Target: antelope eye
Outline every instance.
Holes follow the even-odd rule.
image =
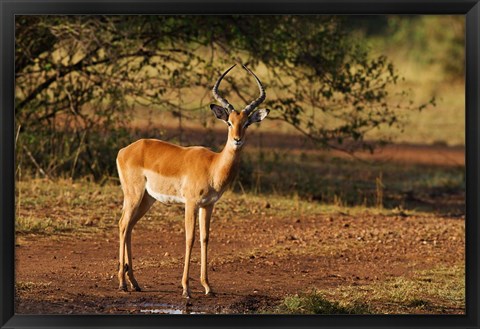
[[[230,127],[233,125],[231,123],[227,121],[227,125]]]

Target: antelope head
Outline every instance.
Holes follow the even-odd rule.
[[[260,122],[268,115],[269,111],[268,109],[256,109],[265,100],[266,96],[265,91],[258,77],[249,69],[244,65],[242,65],[246,71],[253,75],[258,85],[260,92],[259,97],[248,105],[240,112],[236,111],[232,105],[218,94],[218,89],[221,82],[228,72],[234,68],[237,64],[234,64],[219,77],[213,88],[212,92],[214,97],[222,106],[211,104],[210,107],[217,118],[225,122],[228,126],[228,138],[227,145],[231,146],[234,150],[238,150],[243,146],[245,139],[245,134],[247,127],[253,123]]]

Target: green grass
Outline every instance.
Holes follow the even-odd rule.
[[[449,268],[438,268],[416,272],[412,278],[400,278],[389,281],[379,286],[374,298],[379,299],[385,298],[401,304],[417,306],[423,307],[422,301],[428,304],[448,305],[450,307],[461,308],[465,308],[465,267],[463,263]]]
[[[458,313],[463,313],[465,309],[465,267],[463,263],[450,267],[441,267],[414,272],[413,275],[398,277],[365,285],[342,285],[335,289],[325,290],[316,290],[312,293],[305,294],[300,296],[287,296],[274,312],[296,313],[309,314],[314,312],[316,306],[321,310],[337,311],[335,307],[328,308],[329,304],[346,307],[346,311],[354,310],[363,311],[379,314],[400,314],[433,313],[440,314],[448,310],[453,310]]]
[[[281,303],[281,304],[274,309],[273,313],[284,314],[331,314],[329,315],[338,314],[367,314],[372,313],[367,305],[359,301],[349,302],[338,302],[329,300],[320,292],[315,290],[308,293],[298,294],[291,296],[287,296]]]

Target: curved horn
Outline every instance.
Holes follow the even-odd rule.
[[[243,68],[253,75],[257,82],[260,92],[260,94],[258,98],[254,101],[247,105],[243,111],[245,111],[247,115],[248,115],[265,100],[266,96],[266,94],[263,86],[262,86],[261,82],[257,76],[249,69],[246,66],[242,64]]]
[[[214,97],[217,101],[221,103],[221,104],[229,113],[233,111],[234,111],[234,109],[232,105],[225,99],[221,97],[218,93],[218,89],[220,84],[222,80],[228,72],[236,66],[236,64],[234,64],[219,77],[212,90],[212,93]]]

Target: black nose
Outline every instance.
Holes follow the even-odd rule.
[[[242,139],[239,138],[234,137],[234,141],[238,142]]]

